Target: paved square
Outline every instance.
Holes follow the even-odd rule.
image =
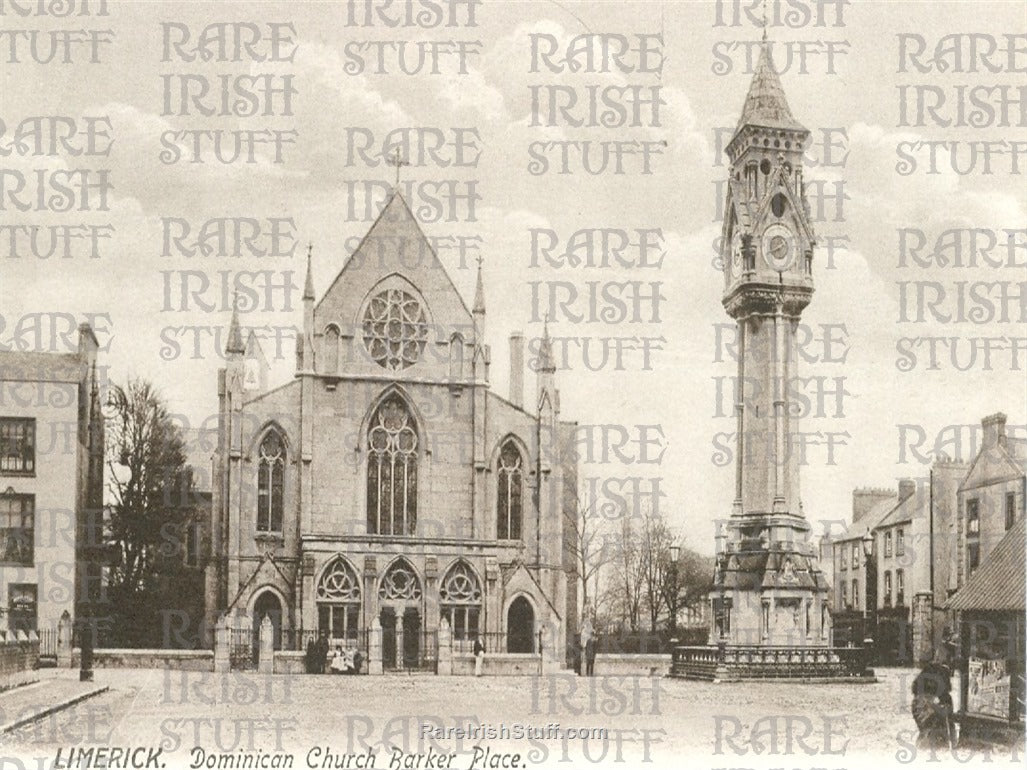
[[[572,676],[476,678],[392,675],[383,677],[222,675],[160,670],[98,670],[95,681],[111,686],[108,692],[5,736],[2,754],[30,760],[24,767],[49,767],[59,748],[64,762],[71,747],[162,747],[165,767],[244,767],[228,763],[250,755],[270,768],[281,750],[294,754],[293,767],[359,767],[360,756],[376,753],[375,767],[582,767],[597,764],[630,767],[680,767],[680,757],[706,757],[702,767],[858,767],[873,757],[875,767],[924,763],[930,757],[912,754],[916,731],[909,710],[910,670],[882,670],[879,683],[867,685],[808,685],[775,683],[715,684],[632,677],[581,678]],[[470,725],[510,735],[468,737],[457,730]],[[1009,765],[1010,755],[998,753],[990,767]],[[940,757],[928,766],[950,766],[953,757]],[[570,729],[586,731],[584,737],[568,735]],[[605,737],[590,731],[607,728]]]

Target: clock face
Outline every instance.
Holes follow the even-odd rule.
[[[781,225],[771,225],[765,232],[762,239],[762,251],[764,258],[769,266],[776,271],[784,271],[792,264],[795,252],[794,236],[789,229]]]

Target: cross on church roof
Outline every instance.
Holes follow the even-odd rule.
[[[407,161],[402,159],[401,157],[399,148],[397,147],[392,155],[388,156],[387,161],[388,165],[394,166],[396,169],[396,180],[395,184],[397,187],[399,183],[400,169],[403,166],[408,166],[411,164]]]

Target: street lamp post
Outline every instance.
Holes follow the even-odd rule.
[[[874,560],[874,538],[869,528],[862,539],[865,568],[865,581],[863,619],[863,646],[869,663],[872,653],[876,608],[876,564]]]

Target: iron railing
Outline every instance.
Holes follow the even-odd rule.
[[[694,674],[711,674],[716,671],[746,678],[865,677],[870,674],[867,652],[864,648],[848,647],[843,648],[810,646],[800,647],[744,645],[721,645],[717,646],[677,646],[672,653],[672,673],[683,675]]]

